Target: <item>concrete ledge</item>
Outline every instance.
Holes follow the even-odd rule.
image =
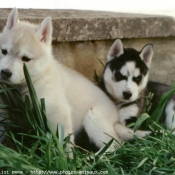
[[[53,20],[53,53],[57,59],[67,66],[78,71],[93,81],[94,69],[100,76],[103,70],[103,67],[98,60],[99,58],[104,64],[106,61],[106,55],[115,38],[121,38],[125,48],[126,47],[132,47],[140,51],[144,45],[148,43],[152,43],[154,47],[154,55],[150,72],[150,79],[161,82],[171,84],[171,82],[175,81],[175,22],[173,17],[149,15],[112,13],[110,12],[88,11],[66,10],[50,10],[18,9],[19,11],[20,19],[30,21],[36,23],[41,22],[46,16],[51,16]],[[7,19],[9,13],[12,9],[0,9],[0,31],[2,31]]]
[[[51,16],[53,20],[53,40],[57,42],[81,41],[96,40],[106,40],[118,38],[143,38],[162,37],[166,37],[175,36],[175,23],[173,17],[163,16],[148,15],[132,14],[127,14],[107,12],[93,11],[64,10],[50,10],[28,9],[19,9],[20,18],[29,21],[36,22],[36,23],[40,22],[43,18],[47,16]],[[0,31],[5,24],[6,20],[11,9],[0,9]]]

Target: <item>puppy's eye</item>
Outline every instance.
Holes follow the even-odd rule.
[[[142,75],[137,76],[139,77],[133,77],[133,81],[135,81],[138,85],[140,83],[142,79]]]
[[[122,75],[119,71],[116,71],[114,74],[116,82],[117,81],[119,81],[127,79],[126,76]]]
[[[8,53],[6,49],[2,49],[2,54],[5,55]]]
[[[26,56],[23,56],[22,59],[22,61],[27,62],[29,62],[31,59]]]

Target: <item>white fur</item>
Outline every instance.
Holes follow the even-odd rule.
[[[165,113],[166,117],[165,124],[166,125],[168,129],[174,129],[175,127],[175,108],[174,110],[175,106],[175,102],[172,98],[167,104],[165,109]],[[175,135],[175,132],[174,133]]]
[[[127,77],[127,81],[125,80],[117,82],[119,85],[119,83],[121,84],[122,82],[122,89],[120,89],[121,92],[120,93],[121,97],[120,100],[124,100],[123,97],[123,92],[127,91],[131,92],[132,96],[130,97],[129,101],[133,101],[137,99],[141,90],[137,84],[133,81],[133,77],[136,77],[140,75],[140,70],[137,68],[136,67],[134,62],[127,62],[121,69],[121,74]],[[117,88],[116,89],[117,91]]]
[[[129,61],[131,62],[126,62],[126,64],[121,68],[120,72],[122,75],[127,77],[127,80],[124,80],[116,82],[114,78],[112,77],[114,76],[113,73],[109,67],[110,66],[107,66],[103,74],[106,87],[108,92],[117,100],[125,102],[129,102],[137,100],[140,96],[139,96],[141,91],[145,88],[148,80],[149,73],[145,76],[143,78],[140,84],[138,85],[133,81],[133,77],[136,77],[140,75],[140,70],[135,66],[135,62]],[[117,39],[113,44],[111,47],[107,56],[107,62],[111,61],[114,57],[115,56],[115,59],[124,53],[123,46],[121,40]],[[148,67],[149,69],[151,63],[153,54],[152,45],[147,45],[141,50],[140,55],[141,59],[143,60]],[[123,94],[126,90],[127,91],[131,92],[132,96],[128,99],[124,99]]]
[[[123,123],[121,124],[126,125],[126,121],[124,120],[130,119],[131,116],[137,116],[137,114],[139,110],[138,106],[135,104],[131,104],[133,105],[130,105],[126,107],[119,109],[119,119],[120,123]]]
[[[13,84],[20,84],[21,89],[20,90],[23,96],[29,93],[25,81],[23,70],[23,65],[22,56],[28,56],[31,60],[26,63],[39,99],[45,97],[47,118],[52,125],[55,131],[59,122],[65,126],[65,137],[69,134],[73,133],[71,140],[73,142],[73,138],[83,126],[86,130],[89,137],[98,147],[102,148],[104,144],[110,140],[111,136],[119,140],[122,139],[123,131],[124,130],[127,136],[123,138],[129,139],[133,138],[133,131],[125,127],[124,126],[122,131],[116,131],[118,120],[118,112],[115,106],[102,91],[89,81],[78,73],[64,66],[55,60],[52,55],[50,42],[51,44],[52,27],[50,18],[45,18],[39,27],[28,23],[18,21],[18,24],[11,27],[12,28],[5,27],[6,29],[0,37],[0,48],[6,47],[8,54],[4,55],[1,54],[0,65],[0,72],[5,69],[7,69],[12,72],[12,76],[7,80]],[[7,20],[17,19],[15,18],[11,17]],[[12,13],[15,17],[18,14]],[[6,25],[11,22],[8,20]],[[132,134],[127,133],[132,131]],[[109,134],[110,136],[106,135],[105,133]]]
[[[4,32],[10,30],[15,26],[17,25],[18,21],[18,10],[15,8],[14,8],[9,15],[6,26],[5,27],[3,31]]]
[[[133,134],[138,136],[139,137],[143,137],[151,133],[150,131],[144,131],[138,130],[135,132],[132,130],[128,128],[126,130],[126,127],[122,124],[119,122],[118,122],[114,125],[116,132],[120,134],[119,136],[124,140],[129,140],[133,135]]]

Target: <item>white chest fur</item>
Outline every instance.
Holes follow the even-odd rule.
[[[120,123],[123,123],[121,124],[126,125],[126,120],[129,119],[134,116],[137,116],[139,109],[138,105],[136,104],[131,104],[131,105],[121,108],[119,106],[119,119]]]

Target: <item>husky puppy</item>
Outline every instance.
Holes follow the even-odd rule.
[[[24,97],[28,92],[23,71],[23,64],[26,64],[39,99],[41,98],[45,98],[46,106],[46,111],[48,122],[50,122],[55,131],[58,123],[63,124],[65,129],[65,137],[71,134],[71,141],[74,142],[74,138],[83,127],[87,131],[88,136],[100,149],[103,148],[104,144],[110,141],[112,136],[113,137],[120,141],[134,138],[133,137],[133,130],[129,129],[118,122],[118,112],[112,101],[107,97],[105,93],[77,72],[65,67],[53,58],[51,45],[52,37],[52,22],[50,17],[45,18],[39,26],[18,20],[18,12],[15,7],[10,14],[3,32],[0,37],[0,46],[1,50],[0,57],[0,79],[8,81],[12,84],[20,85],[20,92]],[[146,135],[148,132],[138,131],[135,134],[141,137]],[[113,144],[109,150],[113,150],[115,146]],[[70,144],[69,149],[70,151]]]
[[[152,44],[145,45],[140,52],[132,48],[124,48],[121,40],[117,39],[111,47],[107,56],[107,62],[104,69],[102,81],[100,83],[101,88],[102,88],[115,103],[119,111],[119,121],[124,125],[133,120],[136,120],[140,115],[142,113],[145,106],[145,96],[151,91],[154,95],[152,101],[153,105],[150,111],[150,115],[153,112],[159,101],[162,95],[171,88],[167,85],[155,82],[148,82],[149,72],[150,67],[152,59],[153,53]],[[165,125],[169,128],[175,128],[175,121],[173,121],[173,115],[175,115],[174,109],[175,105],[173,98],[171,98],[168,103],[165,109]]]
[[[107,56],[107,62],[105,66],[102,79],[98,86],[112,99],[117,107],[119,114],[119,120],[122,125],[126,125],[131,122],[136,121],[138,116],[142,113],[145,103],[144,95],[145,97],[145,89],[147,84],[149,71],[150,66],[153,53],[152,45],[147,45],[143,48],[141,52],[139,52],[130,48],[124,50],[121,40],[117,39],[111,47]],[[94,145],[89,143],[85,130],[82,130],[80,134],[76,137],[76,143],[87,149],[91,148],[94,150],[98,149]],[[83,140],[83,143],[80,141]]]

